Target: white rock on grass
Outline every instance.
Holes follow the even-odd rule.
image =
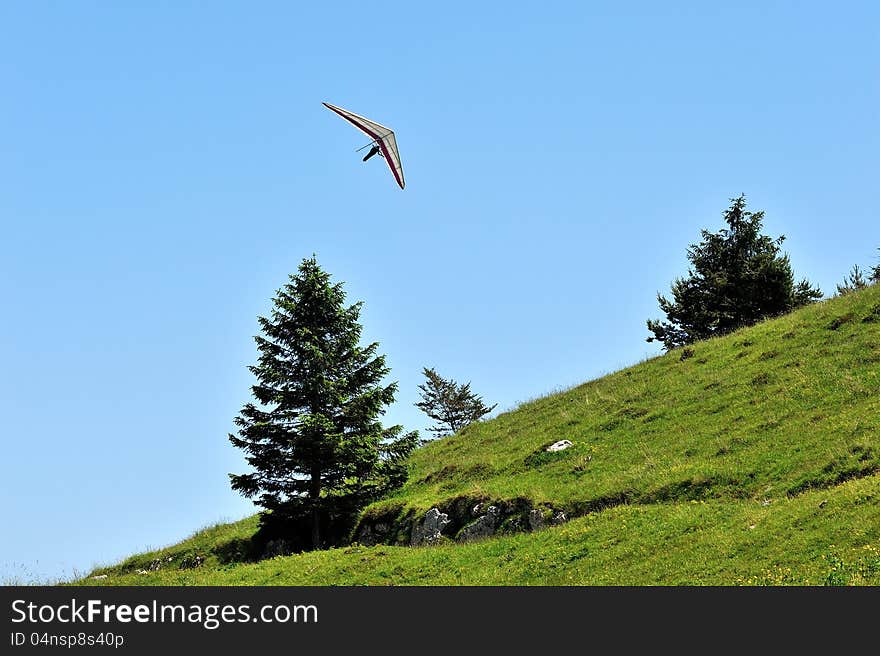
[[[556,442],[546,448],[546,452],[556,452],[564,450],[572,446],[572,442],[564,439]]]

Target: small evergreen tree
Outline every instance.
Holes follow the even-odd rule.
[[[869,281],[865,279],[859,266],[857,264],[852,267],[850,274],[844,278],[843,282],[836,285],[837,296],[842,296],[865,288],[869,285]],[[874,274],[872,271],[871,277],[873,278]]]
[[[871,270],[869,277],[872,283],[876,283],[880,282],[880,261],[878,264],[874,265]],[[877,249],[880,251],[880,248]]]
[[[657,298],[661,309],[666,315],[667,321],[647,320],[647,327],[653,334],[647,341],[661,341],[667,350],[753,324],[764,318],[781,314],[821,298],[822,293],[805,279],[795,284],[788,256],[779,252],[784,236],[774,239],[761,234],[763,212],[747,212],[745,198],[741,194],[722,215],[728,227],[716,233],[701,230],[702,241],[689,247],[687,253],[691,265],[686,278],[678,278],[672,283],[672,301],[659,294]]]
[[[428,429],[439,437],[455,433],[492,411],[498,405],[486,406],[481,397],[471,391],[470,384],[457,384],[454,380],[442,378],[434,369],[425,367],[423,371],[427,381],[418,386],[422,400],[414,404],[438,424]]]
[[[244,450],[253,473],[230,475],[232,487],[271,513],[304,520],[310,525],[312,549],[322,547],[322,517],[350,517],[367,503],[404,482],[406,473],[403,461],[418,443],[417,431],[401,435],[401,426],[383,429],[379,419],[394,398],[397,384],[381,384],[389,371],[383,355],[376,355],[378,343],[361,346],[360,302],[347,307],[341,283],[333,284],[314,258],[303,260],[297,272],[276,294],[270,317],[258,317],[263,335],[255,337],[259,353],[258,364],[249,368],[258,380],[251,390],[257,403],[246,403],[235,421],[239,435],[228,435],[233,445]]]

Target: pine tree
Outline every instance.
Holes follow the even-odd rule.
[[[403,461],[418,443],[417,431],[401,435],[401,426],[383,429],[379,419],[396,394],[397,383],[381,384],[389,371],[383,355],[377,355],[378,343],[361,346],[360,302],[347,307],[341,282],[333,285],[314,257],[303,260],[298,270],[276,294],[270,317],[258,317],[262,335],[255,337],[259,353],[258,363],[250,368],[258,381],[251,389],[257,403],[246,403],[235,421],[239,435],[228,435],[233,445],[244,450],[253,473],[230,475],[232,487],[270,512],[307,520],[314,550],[322,546],[322,517],[350,517],[367,503],[405,482],[406,472]]]
[[[661,341],[667,350],[756,323],[762,319],[783,313],[821,298],[822,293],[805,279],[795,284],[788,256],[780,252],[784,236],[774,239],[761,234],[763,213],[746,211],[745,196],[731,199],[732,204],[723,214],[728,227],[714,234],[702,229],[702,241],[689,247],[687,254],[692,265],[687,277],[676,279],[672,286],[672,302],[658,293],[659,308],[667,315],[667,321],[647,320],[647,327],[653,334],[647,341]]]
[[[852,268],[849,274],[844,278],[843,282],[836,286],[837,296],[842,296],[868,287],[870,282],[864,278],[861,268],[856,263]],[[873,278],[873,271],[870,276]]]
[[[438,424],[428,430],[435,433],[440,437],[455,433],[492,411],[498,405],[486,406],[480,396],[470,391],[470,383],[458,384],[453,380],[444,379],[432,368],[426,368],[422,370],[426,378],[426,382],[418,386],[422,400],[414,404]]]

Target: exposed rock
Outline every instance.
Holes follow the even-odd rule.
[[[369,518],[357,527],[352,542],[365,546],[384,544],[395,544],[415,546],[433,545],[445,539],[451,538],[458,542],[474,541],[502,533],[507,534],[539,530],[564,523],[569,520],[565,512],[546,505],[534,506],[532,501],[526,498],[491,500],[463,496],[446,503],[443,513],[438,507],[433,507],[422,515],[417,515],[412,511],[405,512],[398,507],[393,513]]]
[[[198,567],[204,562],[205,558],[199,555],[197,555],[190,557],[188,556],[183,559],[179,567],[181,569],[193,569]]]
[[[450,522],[448,515],[440,512],[438,508],[431,508],[426,514],[421,523],[416,523],[412,529],[411,540],[411,546],[432,544],[438,541],[441,537],[442,531]]]
[[[96,580],[100,580],[105,579],[109,576],[107,574],[103,574],[101,575],[97,575],[90,577],[91,579]]]
[[[546,524],[543,511],[537,508],[530,511],[528,517],[528,523],[531,530],[534,531],[540,530],[544,528]]]
[[[566,439],[555,442],[544,450],[548,452],[556,452],[564,450],[572,446],[572,442]]]
[[[505,532],[510,532],[514,533],[523,532],[525,529],[525,522],[522,517],[515,516],[510,518],[504,526]]]
[[[459,533],[457,539],[460,541],[468,541],[488,537],[494,534],[497,525],[500,517],[500,512],[496,506],[489,506],[485,514],[472,523],[464,527]]]
[[[157,558],[151,561],[147,568],[150,571],[159,571],[165,563],[170,563],[174,560],[174,556],[170,555],[164,558]]]

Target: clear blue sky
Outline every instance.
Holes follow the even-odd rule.
[[[247,516],[253,507],[230,490],[226,473],[246,471],[242,455],[227,442],[233,418],[249,396],[258,317],[302,259],[313,254],[355,300],[364,300],[365,338],[378,340],[401,390],[386,420],[423,430],[428,424],[414,407],[423,365],[465,382],[502,410],[657,354],[643,322],[659,315],[655,295],[686,270],[685,250],[703,228],[718,229],[729,198],[745,193],[751,210],[766,210],[765,232],[783,235],[795,270],[830,294],[852,265],[876,263],[880,85],[880,10],[875,2],[598,2],[486,3],[20,2],[0,4],[0,403],[2,444],[0,578],[47,579],[176,541],[208,523]],[[361,163],[363,136],[320,104],[325,100],[395,128],[408,186],[401,192],[380,158]]]

